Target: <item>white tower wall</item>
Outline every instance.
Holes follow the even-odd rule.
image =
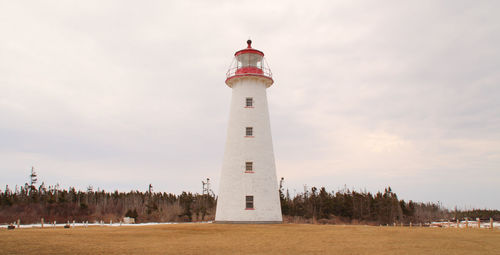
[[[232,95],[226,144],[221,174],[215,221],[217,223],[282,223],[282,218],[272,141],[266,91],[267,87],[271,85],[269,78],[254,76],[236,77],[231,83]],[[253,196],[254,209],[246,209],[246,196]],[[245,162],[253,162],[253,173],[245,172]],[[253,127],[253,137],[246,137],[246,127]],[[249,97],[253,98],[253,107],[246,107],[246,101]]]

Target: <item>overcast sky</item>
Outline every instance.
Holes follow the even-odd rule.
[[[25,184],[32,165],[46,185],[74,186],[82,190],[89,186],[109,190],[146,190],[150,182],[155,190],[178,193],[184,191],[201,192],[201,181],[209,176],[217,193],[225,141],[231,92],[224,82],[226,72],[235,51],[245,47],[250,36],[254,47],[263,51],[274,74],[275,84],[267,90],[278,178],[285,177],[285,186],[292,192],[301,192],[304,186],[324,186],[332,192],[345,187],[376,192],[390,186],[404,200],[439,202],[448,207],[500,209],[500,1],[497,1],[116,1],[2,1],[0,5],[0,187]]]

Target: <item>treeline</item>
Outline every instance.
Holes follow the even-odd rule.
[[[135,218],[137,222],[182,222],[214,220],[216,199],[208,194],[203,195],[187,192],[177,195],[170,193],[154,192],[150,191],[144,192],[139,191],[119,192],[94,191],[91,187],[84,191],[77,191],[74,187],[67,190],[54,186],[45,187],[43,183],[37,187],[26,184],[19,189],[11,191],[7,185],[4,192],[0,193],[0,223],[10,223],[20,219],[24,224],[40,222],[41,217],[47,222],[86,221],[93,222],[97,221],[118,222],[125,216]]]
[[[79,191],[74,188],[62,189],[57,185],[46,187],[44,183],[37,186],[37,176],[33,170],[30,177],[30,183],[12,190],[7,186],[4,191],[0,193],[0,223],[10,223],[20,219],[24,223],[33,223],[40,222],[40,218],[44,218],[45,222],[90,221],[119,222],[125,216],[135,218],[137,222],[175,222],[208,221],[215,219],[216,198],[211,191],[202,194],[183,192],[179,195],[162,192],[154,192],[150,184],[148,191],[108,192],[101,190],[94,191],[90,186],[86,191]],[[293,196],[286,191],[280,183],[280,201],[285,222],[315,223],[326,224],[394,224],[425,223],[439,220],[475,218],[500,220],[500,210],[488,210],[450,211],[436,203],[422,203],[400,200],[390,187],[386,188],[383,192],[373,193],[350,190],[345,188],[336,192],[329,192],[324,188],[313,187]]]
[[[308,221],[323,223],[356,223],[373,224],[414,223],[423,223],[446,218],[448,211],[437,204],[429,203],[416,203],[412,201],[407,202],[403,200],[399,200],[396,194],[392,191],[390,187],[386,188],[383,193],[379,192],[373,195],[369,192],[358,192],[353,190],[345,189],[335,192],[329,192],[324,188],[317,189],[316,187],[312,187],[311,189],[292,198],[287,191],[285,195],[281,189],[280,195],[283,215],[287,215],[293,218],[300,217],[299,222],[303,217]]]
[[[288,190],[285,192],[281,184],[280,187],[280,196],[282,212],[286,221],[291,222],[298,222],[332,224],[370,224],[374,225],[385,224],[405,224],[428,223],[433,221],[448,220],[462,220],[466,218],[473,219],[477,218],[486,219],[493,218],[500,221],[500,211],[496,210],[492,210],[450,211],[438,204],[434,203],[424,203],[400,200],[390,187],[386,188],[383,193],[378,191],[375,195],[369,192],[361,192],[350,190],[345,188],[336,192],[329,192],[323,187],[319,189],[313,187],[303,193],[291,197]]]
[[[498,210],[475,209],[474,209],[470,210],[464,211],[458,211],[456,210],[452,212],[455,218],[462,219],[464,218],[475,219],[477,218],[484,219],[492,218],[499,222],[500,218],[500,211]]]

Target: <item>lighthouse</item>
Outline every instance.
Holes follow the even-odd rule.
[[[225,83],[232,89],[232,94],[226,142],[221,174],[219,192],[216,211],[215,223],[282,223],[282,218],[272,140],[266,91],[273,83],[272,74],[264,58],[264,53],[252,47],[252,40],[247,40],[247,48],[237,51],[227,74]]]

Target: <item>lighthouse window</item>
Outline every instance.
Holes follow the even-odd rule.
[[[251,127],[246,127],[246,136],[253,136],[253,128]]]
[[[249,97],[247,98],[246,99],[246,107],[253,107],[253,98]]]
[[[253,196],[246,196],[246,209],[253,209],[254,207],[254,205]]]
[[[245,171],[249,172],[253,171],[253,162],[246,162],[245,167]]]

